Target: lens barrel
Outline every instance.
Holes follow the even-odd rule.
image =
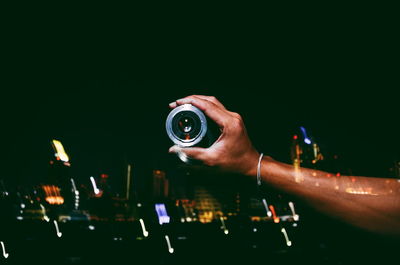
[[[184,104],[173,109],[169,114],[166,120],[166,130],[169,137],[173,142],[175,144],[182,147],[189,147],[194,146],[198,144],[202,141],[205,136],[207,132],[207,118],[201,110],[194,106],[190,104]]]

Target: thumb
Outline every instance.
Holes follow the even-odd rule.
[[[175,153],[180,157],[184,157],[198,160],[203,161],[206,157],[207,156],[205,148],[195,147],[188,148],[184,148],[174,145],[169,149],[169,153]]]

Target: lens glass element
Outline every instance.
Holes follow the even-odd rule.
[[[173,119],[172,120],[172,131],[177,138],[183,141],[188,141],[192,140],[198,136],[201,130],[201,122],[199,116],[195,113],[191,111],[182,111],[178,113],[177,113]]]

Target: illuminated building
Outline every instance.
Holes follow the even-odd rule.
[[[52,143],[51,141],[54,150],[54,154],[56,158],[57,161],[60,161],[64,163],[64,165],[69,166],[70,166],[69,161],[69,156],[67,155],[61,142],[57,140],[52,140]]]
[[[291,150],[291,159],[293,164],[295,168],[302,166],[310,168],[316,168],[316,164],[324,159],[319,146],[309,134],[305,128],[301,126],[299,134],[296,134],[293,136]]]
[[[49,172],[47,178],[47,182],[41,186],[45,194],[45,200],[48,204],[53,205],[57,205],[62,206],[63,211],[77,211],[80,206],[80,194],[77,188],[76,183],[71,173],[71,167],[70,158],[68,154],[67,154],[63,145],[59,140],[54,139],[50,142],[53,149],[54,158],[50,161]],[[59,211],[62,209],[57,209]]]
[[[223,214],[221,204],[207,189],[201,186],[197,186],[195,189],[194,198],[195,203],[195,207],[198,213],[198,220],[203,223],[213,222],[212,221],[222,216],[223,216]]]
[[[154,198],[167,198],[169,193],[169,182],[164,171],[158,170],[153,170],[153,194]]]
[[[44,190],[45,194],[45,201],[48,203],[52,205],[60,205],[64,203],[64,199],[61,195],[60,192],[60,188],[54,185],[42,185],[42,189]]]

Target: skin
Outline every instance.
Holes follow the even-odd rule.
[[[296,168],[292,165],[279,162],[268,156],[263,156],[261,163],[261,180],[269,185],[291,194],[306,202],[312,207],[332,217],[340,219],[350,224],[378,234],[400,237],[400,180],[392,178],[380,178],[357,176],[337,176],[327,172],[305,168]],[[191,104],[202,110],[206,115],[217,123],[221,131],[219,139],[209,148],[202,148],[198,147],[184,148],[173,146],[169,149],[170,153],[183,153],[190,158],[202,161],[205,165],[217,167],[223,170],[238,173],[244,176],[256,179],[258,162],[260,154],[254,147],[247,134],[243,120],[239,114],[228,110],[214,97],[199,95],[192,95],[170,103],[170,109],[185,104]]]

